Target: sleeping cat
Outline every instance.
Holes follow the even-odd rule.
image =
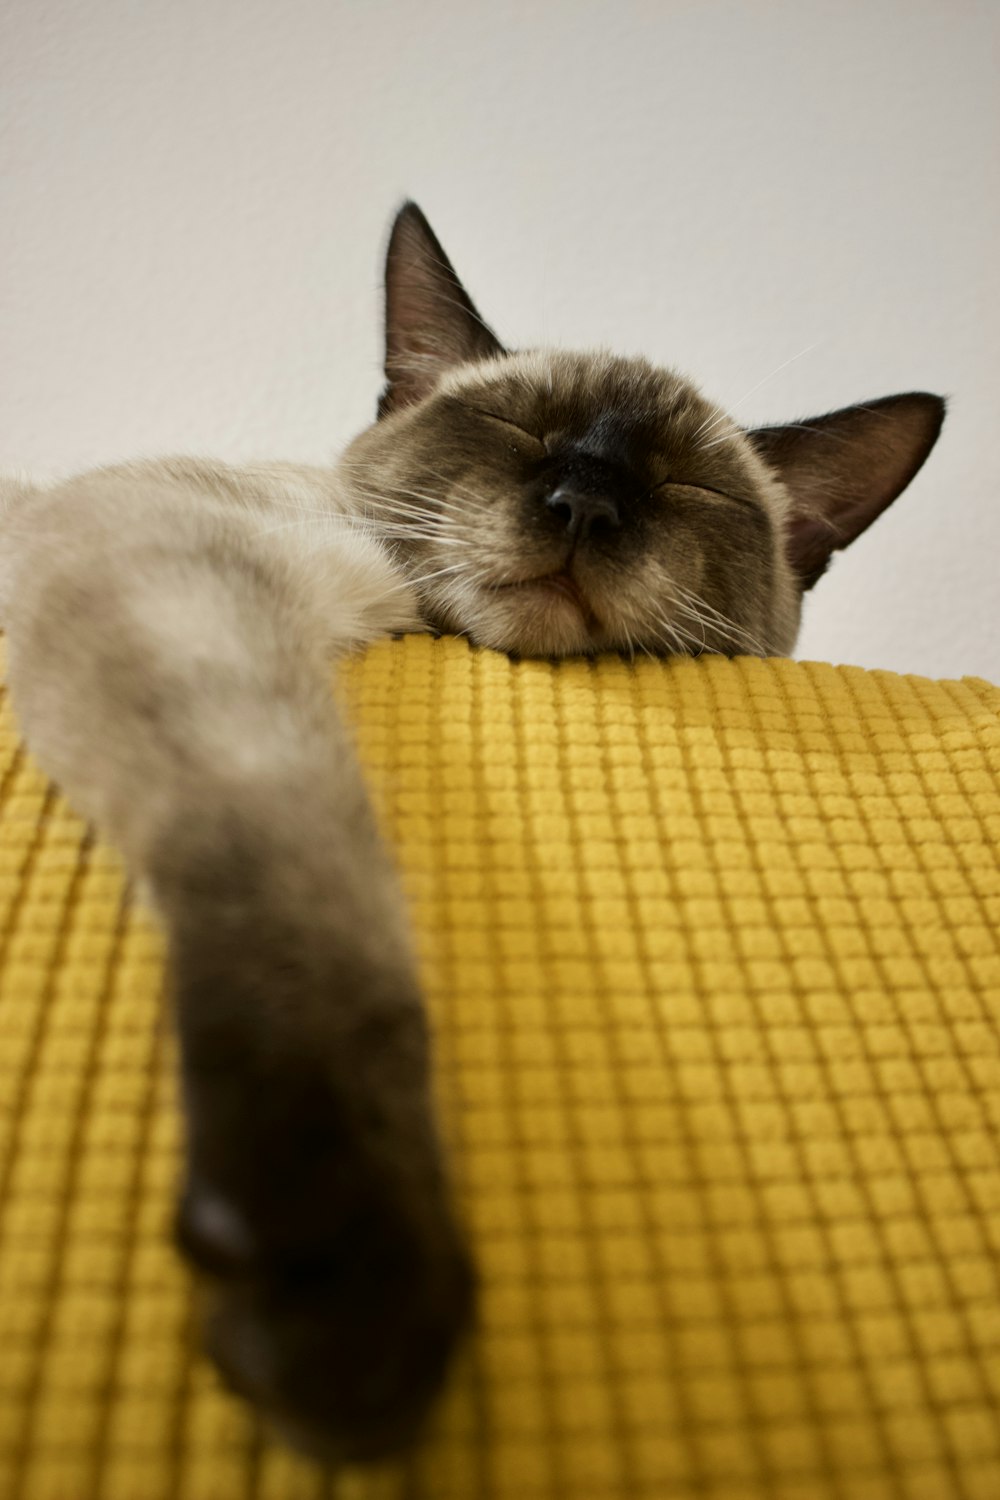
[[[428,1030],[392,865],[376,834],[359,771],[329,692],[328,658],[391,631],[459,631],[481,646],[535,656],[601,652],[786,654],[794,646],[803,593],[900,492],[924,462],[939,432],[944,403],[930,394],[898,395],[788,426],[746,432],[680,376],[640,360],[542,350],[508,353],[481,319],[419,209],[408,203],[394,222],[386,268],[386,383],[375,422],[330,470],[273,464],[239,469],[187,459],[109,467],[44,490],[23,485],[9,496],[0,547],[12,693],[30,747],[81,810],[117,841],[165,923],[181,1059],[187,1148],[177,1236],[207,1286],[206,1344],[228,1382],[260,1406],[299,1447],[337,1459],[375,1456],[405,1444],[415,1431],[473,1314],[473,1269],[452,1205],[430,1103]]]

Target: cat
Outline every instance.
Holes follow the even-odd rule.
[[[522,655],[616,652],[787,654],[794,646],[804,592],[909,483],[937,440],[945,405],[926,392],[894,396],[785,426],[745,431],[682,376],[639,359],[546,350],[509,353],[482,319],[419,208],[407,203],[393,222],[386,263],[386,381],[375,420],[330,470],[272,463],[240,468],[188,459],[118,465],[50,486],[8,486],[0,547],[0,604],[8,632],[11,694],[30,747],[80,810],[116,841],[166,927],[187,1136],[177,1240],[206,1287],[205,1343],[223,1375],[302,1449],[335,1461],[382,1456],[412,1440],[474,1315],[474,1268],[454,1209],[431,1104],[429,1034],[394,872],[374,826],[359,769],[329,693],[328,659],[391,631],[461,632],[479,646]]]

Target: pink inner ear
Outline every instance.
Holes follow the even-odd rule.
[[[944,416],[944,400],[928,393],[918,392],[883,398],[799,423],[757,430],[748,434],[763,457],[775,469],[791,493],[794,508],[787,527],[786,540],[788,556],[805,589],[811,587],[824,572],[834,551],[846,547],[881,515],[920,469],[937,439]]]

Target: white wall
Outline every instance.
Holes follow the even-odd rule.
[[[493,0],[5,0],[0,13],[0,256],[0,465],[59,471],[129,455],[180,450],[322,460],[370,417],[378,385],[378,269],[388,214],[405,193],[419,198],[488,317],[508,341],[611,345],[680,366],[749,422],[795,417],[873,395],[922,386],[953,397],[945,433],[927,468],[896,507],[838,563],[811,600],[799,654],[937,675],[983,674],[1000,682],[998,429],[998,0]]]

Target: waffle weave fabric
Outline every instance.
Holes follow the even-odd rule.
[[[384,642],[344,671],[342,685],[386,830],[399,849],[436,1027],[439,1093],[463,1206],[483,1273],[481,1327],[458,1367],[425,1447],[401,1467],[331,1476],[284,1452],[221,1390],[193,1344],[189,1287],[168,1242],[178,1138],[158,934],[127,901],[119,867],[32,766],[3,717],[0,887],[0,1500],[665,1500],[997,1500],[1000,1483],[1000,690],[980,681],[943,682],[782,661],[513,663],[455,640]]]

